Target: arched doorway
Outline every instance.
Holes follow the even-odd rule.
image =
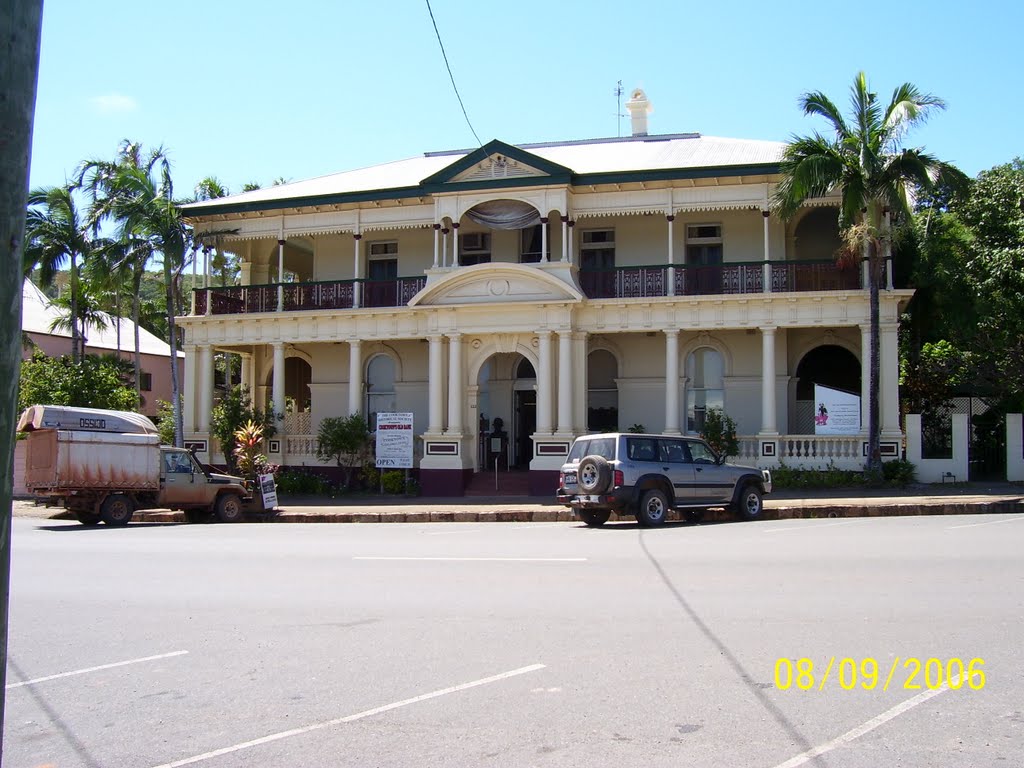
[[[492,469],[495,457],[492,440],[497,439],[504,441],[499,465],[527,469],[532,457],[532,436],[536,430],[536,372],[531,362],[519,353],[495,353],[481,366],[478,376],[478,411],[480,415],[481,453],[481,469]]]
[[[796,370],[796,380],[793,406],[790,411],[790,434],[814,434],[815,430],[814,418],[815,414],[814,391],[815,384],[859,395],[861,386],[861,364],[855,355],[844,347],[833,344],[825,344],[810,350],[799,363]]]

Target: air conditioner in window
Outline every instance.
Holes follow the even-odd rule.
[[[461,236],[460,246],[463,252],[480,251],[490,251],[489,233],[466,233]]]

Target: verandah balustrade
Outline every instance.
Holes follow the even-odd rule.
[[[716,265],[680,265],[626,266],[607,269],[580,269],[579,280],[584,293],[589,299],[634,299],[666,297],[670,283],[676,296],[697,296],[764,293],[766,268],[771,293],[854,290],[864,288],[861,266],[843,266],[832,260],[727,263]],[[347,280],[208,288],[196,290],[195,312],[200,315],[275,312],[278,306],[278,287],[282,289],[283,311],[353,309],[356,305],[356,294],[360,294],[359,306],[366,308],[404,307],[426,284],[425,275],[384,280]],[[879,279],[884,287],[885,274]]]

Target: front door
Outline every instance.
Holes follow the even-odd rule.
[[[514,391],[514,407],[515,413],[514,434],[515,444],[514,465],[521,468],[527,468],[533,456],[532,436],[536,430],[536,391],[532,389]]]
[[[392,307],[397,305],[397,259],[371,259],[368,263],[368,274],[366,306],[371,307]]]

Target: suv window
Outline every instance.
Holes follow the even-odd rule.
[[[705,443],[692,441],[688,445],[693,462],[697,464],[717,464],[717,457]]]
[[[660,461],[668,463],[691,463],[690,453],[685,450],[685,444],[683,440],[679,439],[659,439],[660,457]]]
[[[626,442],[628,459],[632,461],[653,462],[658,461],[658,454],[657,441],[653,438],[628,438]]]
[[[584,440],[577,440],[574,444],[568,457],[568,462],[574,462],[579,460],[588,455],[598,455],[610,461],[615,460],[615,445],[616,439],[613,437],[595,438]]]

